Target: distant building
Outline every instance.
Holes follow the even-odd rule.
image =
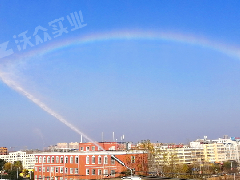
[[[204,158],[201,158],[201,162],[202,161],[213,163],[221,163],[225,161],[232,160],[234,160],[239,163],[240,161],[240,138],[236,137],[232,137],[228,138],[227,134],[223,136],[225,137],[214,140],[207,140],[205,135],[204,139],[197,139],[196,141],[190,142],[190,147],[201,150],[202,148],[203,150],[203,154]],[[200,152],[199,152],[200,154],[202,153]]]
[[[63,152],[78,151],[79,149],[79,143],[77,142],[72,142],[70,143],[57,143],[57,145],[49,146],[47,151],[58,152]]]
[[[0,155],[7,155],[8,154],[8,150],[7,147],[0,147]]]
[[[2,159],[6,161],[7,162],[14,163],[16,161],[21,161],[24,169],[33,169],[35,164],[35,158],[34,154],[27,154],[26,152],[20,151],[16,151],[18,152],[11,152],[7,155],[0,155],[0,159]]]

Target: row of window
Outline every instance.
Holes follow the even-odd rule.
[[[42,156],[38,157],[40,158],[36,157],[36,163],[65,163],[63,162],[68,163],[69,159],[68,161],[68,156],[65,157],[65,161],[63,156],[62,155],[59,159],[59,156],[56,156],[56,160],[55,157],[53,156],[52,155],[51,159],[49,155],[46,159],[45,155],[42,159]],[[74,159],[72,155],[70,158],[70,163],[74,163]],[[78,156],[75,156],[75,163],[78,163],[79,161],[79,160]]]
[[[47,172],[54,173],[52,172],[59,173],[63,173],[64,168],[62,167],[35,167],[35,171],[43,172]],[[68,173],[68,169],[71,171],[69,173],[72,174],[78,174],[79,172],[78,173],[78,168],[70,168],[65,168],[65,173],[68,174]]]
[[[91,160],[91,164],[96,164],[96,160],[95,156],[92,156]],[[106,156],[104,156],[104,161],[103,162],[104,164],[108,164],[108,157]],[[90,164],[90,157],[88,156],[86,156],[86,164]],[[98,156],[98,164],[102,164],[102,157],[100,156]],[[111,158],[111,164],[115,164],[115,160]]]
[[[38,157],[40,158],[36,157],[36,163],[65,163],[69,163],[69,159],[67,155],[64,160],[64,158],[62,155],[59,159],[59,156],[56,156],[56,160],[55,157],[53,156],[52,155],[51,159],[49,155],[46,159],[45,155],[42,159],[42,156]],[[90,161],[90,157],[88,156],[86,156],[86,164],[96,164],[96,157],[94,156],[91,157],[91,163]],[[70,159],[70,163],[79,163],[79,157],[77,156],[75,156],[75,162],[73,156],[71,156]],[[98,164],[102,164],[102,157],[100,156],[98,156],[97,162]],[[106,156],[104,156],[103,164],[104,162],[104,164],[108,164],[108,157]],[[131,163],[135,163],[135,156],[131,156]],[[111,158],[111,164],[115,164],[115,160]]]
[[[38,179],[38,177],[39,176],[35,175],[35,180],[40,179],[45,180],[63,180],[63,177],[46,177],[46,179],[44,175],[43,178],[40,174]],[[65,180],[68,180],[68,178],[65,178]],[[73,178],[70,178],[70,180],[73,180]]]
[[[41,168],[43,167],[35,167],[35,171],[37,171],[41,172],[43,170],[44,173],[45,171],[46,169],[46,173],[47,172],[54,173],[52,172],[59,173],[63,173],[64,168],[62,167],[48,167],[47,166],[45,170],[45,167]],[[68,169],[69,169],[69,173],[72,174],[78,174],[79,172],[78,168],[69,168],[65,168],[65,174],[68,174]],[[98,173],[98,175],[102,175],[108,176],[108,174],[109,176],[107,168],[106,170],[105,168],[103,174],[102,173],[102,169],[98,169],[97,175]],[[96,175],[96,169],[91,169],[91,175]],[[86,175],[90,175],[90,170],[88,169],[86,169]],[[110,176],[111,175],[115,175],[115,170],[111,170]],[[54,170],[55,168],[55,172]]]
[[[91,151],[95,151],[95,146],[92,146],[91,149]],[[90,151],[90,147],[87,146],[86,149],[86,151]],[[84,147],[80,147],[80,151],[84,151]]]
[[[109,176],[109,175],[114,176],[115,174],[115,170],[111,170],[110,174],[108,173],[108,169],[104,169],[103,174],[102,173],[102,169],[98,169],[98,174],[97,175],[102,175]],[[96,175],[96,171],[96,169],[91,169],[91,174],[90,173],[90,169],[86,169],[86,175],[92,175]]]

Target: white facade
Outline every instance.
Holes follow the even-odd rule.
[[[209,162],[221,162],[230,160],[234,160],[238,162],[240,162],[240,157],[239,159],[240,153],[240,138],[236,138],[233,137],[229,138],[221,138],[214,140],[207,140],[206,138],[202,139],[199,139],[193,142],[190,142],[190,147],[195,148],[203,148],[204,150],[204,152],[205,160]]]
[[[36,161],[35,158],[34,154],[27,154],[26,152],[20,151],[16,151],[18,152],[12,152],[8,154],[10,155],[0,155],[0,159],[2,159],[6,161],[7,162],[14,163],[16,161],[21,161],[24,169],[33,169]]]

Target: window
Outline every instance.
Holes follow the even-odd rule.
[[[51,163],[54,163],[54,156],[52,156],[51,161]]]
[[[49,172],[49,167],[47,167],[47,172]]]
[[[131,156],[131,163],[135,163],[135,156]]]
[[[111,158],[111,164],[115,164],[115,159]]]
[[[65,168],[65,172],[67,175],[68,171],[68,168]]]
[[[95,175],[95,169],[92,169],[92,175]]]
[[[78,174],[78,168],[75,168],[75,174]]]
[[[70,174],[73,174],[73,168],[70,168]]]
[[[63,177],[60,177],[60,180],[63,180]]]
[[[44,155],[43,159],[43,163],[46,163],[46,157]]]
[[[108,170],[106,169],[104,169],[104,175],[107,176],[108,174]]]
[[[38,163],[38,157],[36,157],[36,163]]]
[[[35,175],[35,179],[37,179],[37,175]]]
[[[56,167],[55,170],[56,173],[58,173],[58,167]]]
[[[54,167],[51,167],[51,172],[54,172]]]
[[[89,156],[87,156],[86,159],[86,164],[89,164]]]
[[[71,156],[70,159],[70,163],[73,163],[73,156]]]
[[[56,163],[59,163],[59,158],[60,157],[56,156]]]
[[[101,156],[98,156],[98,164],[101,164],[102,163]]]
[[[39,163],[42,163],[42,157],[40,155],[39,159]]]
[[[92,146],[92,151],[95,151],[95,146]]]
[[[50,157],[48,155],[47,159],[47,163],[50,163]]]
[[[108,164],[108,157],[106,155],[104,158],[104,164]]]
[[[80,147],[80,150],[83,151],[84,151],[84,147]]]
[[[89,169],[86,169],[86,175],[89,175]]]
[[[115,170],[111,170],[111,176],[115,176]]]
[[[86,147],[86,151],[89,151],[90,148],[88,147]]]
[[[43,167],[43,172],[45,172],[45,167]]]
[[[102,175],[102,170],[100,169],[98,169],[98,175]]]
[[[78,163],[78,156],[75,156],[75,163]]]
[[[41,172],[41,167],[39,167],[39,172]]]
[[[68,157],[66,155],[65,159],[65,163],[68,163]]]
[[[63,173],[63,167],[60,167],[60,173]]]
[[[63,163],[63,156],[61,156],[60,161],[60,163]]]
[[[37,171],[37,167],[35,167],[35,171]]]
[[[92,156],[92,164],[95,164],[95,156]]]

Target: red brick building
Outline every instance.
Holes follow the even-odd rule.
[[[113,155],[119,159],[138,174],[144,174],[147,170],[147,154],[142,151],[137,150],[131,151],[97,151],[96,146],[94,151],[90,151],[93,147],[92,143],[88,144],[84,143],[86,146],[81,147],[89,147],[89,151],[67,152],[48,152],[37,154],[35,154],[36,160],[34,176],[35,180],[39,179],[48,180],[54,179],[55,180],[81,179],[97,179],[117,177],[121,175],[121,172],[127,171],[127,168],[123,166],[110,157]],[[109,145],[112,146],[112,144]]]
[[[96,142],[95,144],[91,142],[87,143],[79,143],[79,151],[101,151],[103,149],[107,151],[125,150],[126,150],[127,143],[111,142],[98,142],[98,143]],[[98,147],[100,146],[101,148]]]

